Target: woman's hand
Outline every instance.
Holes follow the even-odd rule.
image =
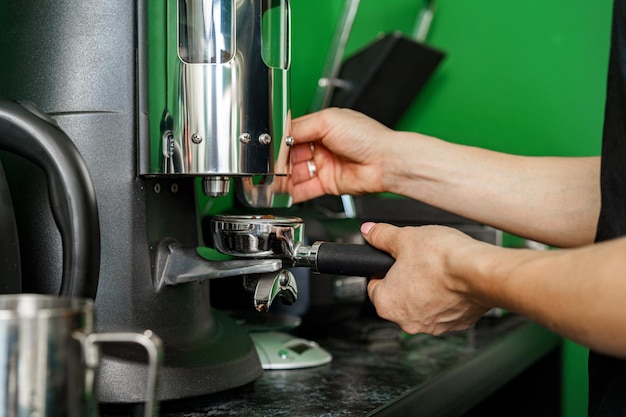
[[[331,108],[293,120],[292,133],[295,143],[291,151],[292,170],[289,182],[289,190],[295,203],[328,194],[337,195],[346,194],[356,195],[386,191],[382,180],[386,173],[385,159],[391,146],[390,138],[395,132],[370,118],[352,110]]]
[[[391,254],[397,260],[383,279],[372,279],[368,286],[368,292],[377,312],[381,317],[396,323],[406,332],[411,334],[420,333],[438,334],[466,329],[476,322],[491,307],[482,304],[473,299],[463,277],[455,275],[451,267],[451,258],[462,253],[466,248],[485,244],[477,241],[455,229],[439,226],[405,227],[400,228],[387,224],[365,223],[361,229],[367,241],[379,249]]]

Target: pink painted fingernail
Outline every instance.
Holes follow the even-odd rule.
[[[362,233],[365,235],[369,234],[369,233],[374,225],[376,224],[372,222],[365,222],[367,223],[363,223],[360,228],[361,233]]]

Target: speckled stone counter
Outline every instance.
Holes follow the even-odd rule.
[[[315,339],[334,356],[330,364],[315,368],[297,370],[265,371],[262,377],[246,386],[204,397],[161,403],[161,415],[168,417],[235,416],[337,416],[394,415],[453,416],[462,414],[516,375],[558,347],[560,338],[540,327],[514,315],[505,317],[483,319],[473,330],[439,337],[421,335],[409,337],[402,334],[396,326],[378,319],[357,320],[331,329],[323,337]]]

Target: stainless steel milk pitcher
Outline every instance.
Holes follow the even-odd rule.
[[[0,295],[0,417],[81,417],[85,416],[94,417],[98,416],[98,406],[94,386],[95,376],[99,362],[98,344],[107,342],[140,344],[148,353],[148,374],[145,416],[156,415],[158,408],[156,404],[157,371],[160,363],[161,353],[160,340],[150,332],[140,333],[94,333],[94,306],[91,300],[83,298],[70,298],[45,295],[20,294],[16,295]]]

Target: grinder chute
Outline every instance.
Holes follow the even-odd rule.
[[[282,189],[280,176],[287,175],[288,148],[285,140],[288,134],[290,121],[288,72],[290,55],[289,44],[289,9],[287,0],[177,0],[167,2],[166,58],[166,98],[158,133],[150,139],[150,169],[142,174],[154,176],[175,176],[185,175],[202,177],[203,191],[207,196],[223,196],[229,193],[231,177],[236,179],[238,194],[244,204],[257,207],[290,206],[289,195]]]

